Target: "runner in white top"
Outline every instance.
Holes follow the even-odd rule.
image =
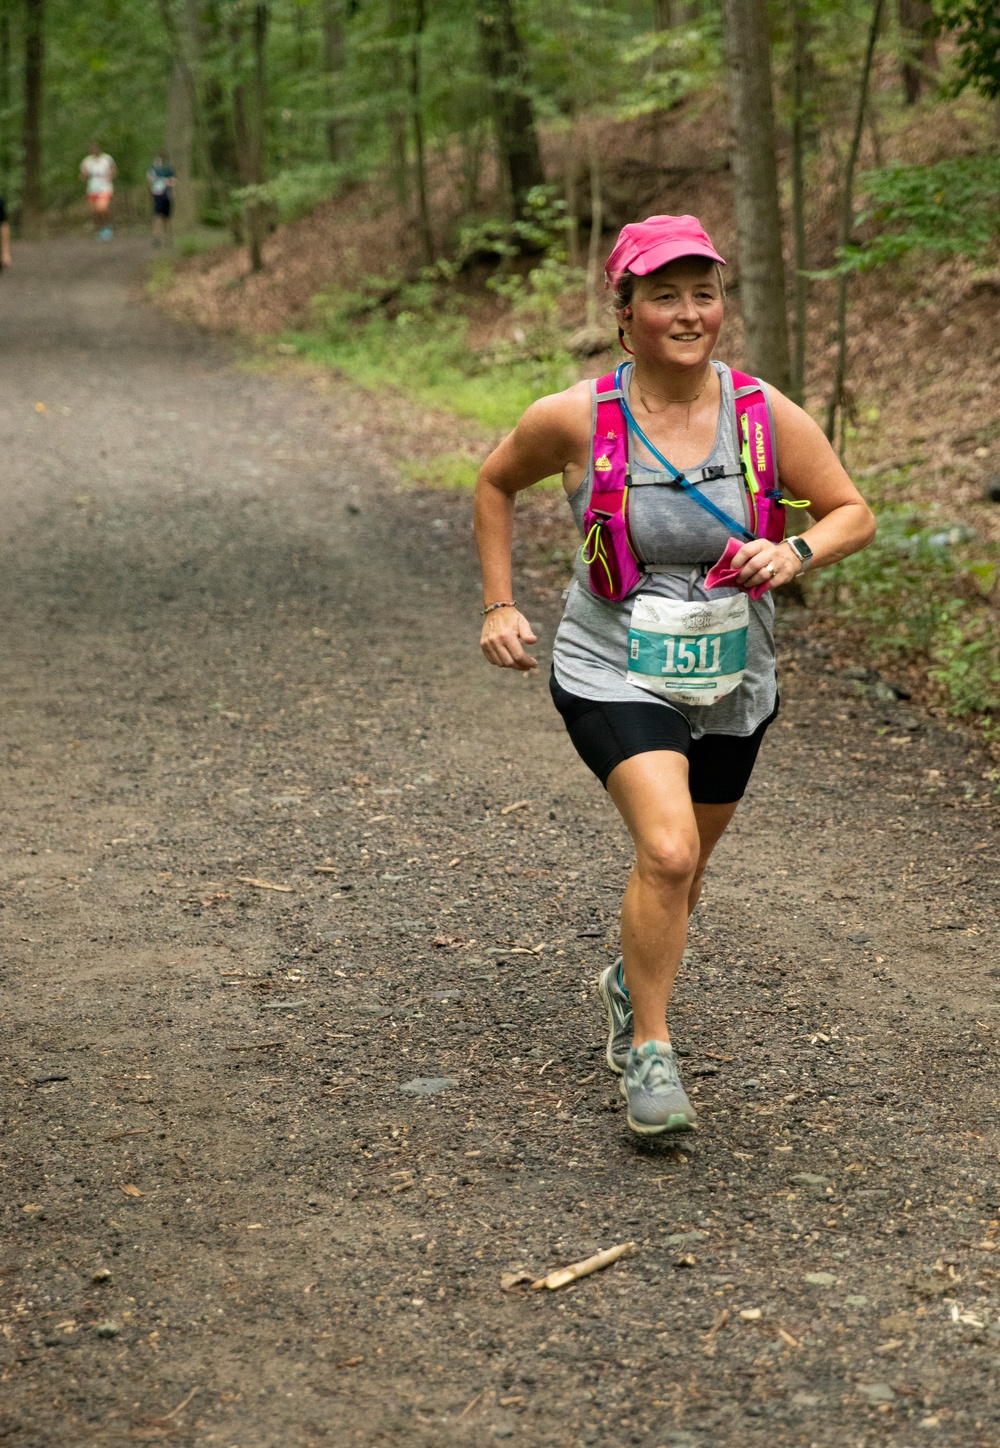
[[[113,158],[95,141],[90,145],[90,153],[80,164],[80,177],[86,181],[86,197],[95,224],[95,235],[102,240],[110,240],[113,234],[110,222],[110,208],[117,168]]]

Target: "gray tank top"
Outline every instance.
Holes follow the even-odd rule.
[[[738,688],[711,706],[673,704],[626,682],[628,635],[635,594],[616,604],[593,596],[578,552],[566,605],[554,642],[553,665],[557,682],[572,695],[601,702],[646,702],[683,713],[695,738],[707,733],[748,736],[773,712],[776,698],[775,653],[773,635],[774,603],[770,593],[750,605],[746,672]],[[723,551],[732,533],[674,483],[629,433],[632,486],[629,497],[629,521],[634,545],[645,567],[651,570],[636,592],[678,599],[732,597],[734,589],[704,589],[704,576]],[[713,448],[703,464],[683,471],[714,504],[749,527],[749,516],[738,451],[732,374],[726,365],[713,361],[721,383],[719,422]],[[568,501],[581,536],[593,484],[592,456],[585,476]],[[622,373],[622,387],[627,393],[632,371],[630,363]],[[596,419],[596,383],[592,383],[592,437]]]

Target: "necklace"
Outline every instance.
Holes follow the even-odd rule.
[[[662,415],[670,405],[685,405],[687,409],[685,426],[689,426],[691,406],[701,395],[705,388],[711,375],[711,368],[698,389],[690,398],[670,399],[651,391],[650,395],[664,403],[663,407],[656,409],[651,408],[647,400],[646,390],[638,379],[634,379],[644,408],[650,416]]]

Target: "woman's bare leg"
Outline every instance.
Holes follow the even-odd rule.
[[[633,1045],[637,1047],[649,1040],[669,1041],[666,1010],[686,941],[689,898],[699,861],[699,840],[697,823],[688,788],[687,757],[675,751],[651,751],[628,758],[615,768],[607,780],[608,792],[632,835],[637,857],[623,900],[621,933],[625,980],[631,1000],[634,1022]]]
[[[624,975],[633,1010],[635,1047],[650,1039],[669,1041],[666,1011],[686,942],[689,916],[700,896],[704,871],[710,856],[737,809],[738,802],[721,805],[692,805],[688,789],[686,757],[674,751],[649,751],[622,762],[608,777],[608,792],[631,833],[636,847],[636,861],[623,899],[621,931]]]
[[[740,801],[724,804],[705,804],[695,803],[693,807],[699,834],[700,847],[698,863],[689,895],[688,914],[693,913],[701,894],[704,872],[710,857],[738,808]]]

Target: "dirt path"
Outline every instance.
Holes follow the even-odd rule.
[[[6,485],[0,569],[4,695],[0,718],[4,946],[0,1444],[68,1448],[147,1441],[240,1448],[370,1444],[717,1445],[980,1445],[1000,1443],[1000,1132],[997,1120],[997,808],[983,760],[961,735],[868,697],[785,631],[784,711],[708,888],[673,1018],[704,1127],[683,1149],[631,1139],[604,1056],[593,978],[616,946],[615,913],[629,855],[610,806],[573,755],[541,681],[497,674],[480,663],[466,497],[397,495],[365,451],[362,399],[236,370],[226,353],[127,297],[146,260],[138,241],[104,250],[70,241],[22,251],[0,286],[0,440]],[[635,1254],[562,1294],[500,1289],[501,1272],[543,1269],[633,1239]],[[541,597],[533,614],[548,645],[557,605]],[[425,1097],[400,1089],[424,1077],[458,1083]]]

